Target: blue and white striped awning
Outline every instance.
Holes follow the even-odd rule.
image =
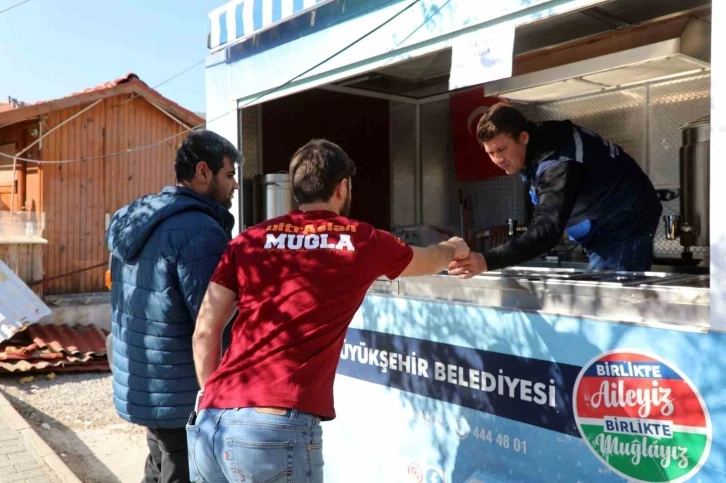
[[[209,13],[211,24],[211,31],[210,48],[215,49],[228,43],[240,41],[310,11],[334,0],[233,0]]]

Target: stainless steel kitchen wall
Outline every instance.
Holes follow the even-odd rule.
[[[415,125],[416,105],[390,101],[391,131],[390,141],[391,145],[390,157],[391,189],[391,221],[392,227],[400,227],[413,226],[416,222],[415,218],[416,148]]]
[[[500,177],[478,182],[457,183],[455,174],[450,120],[449,101],[443,100],[421,105],[421,150],[422,224],[446,228],[458,234],[460,229],[458,201],[458,190],[462,189],[465,197],[469,201],[471,230],[498,225],[505,225],[507,218],[524,219],[524,202],[526,191],[519,177]],[[414,225],[415,221],[415,105],[391,102],[392,149],[391,154],[392,180],[392,220],[394,227]]]
[[[259,147],[262,140],[258,139],[259,135],[259,124],[261,120],[258,115],[259,110],[259,106],[254,106],[241,110],[242,142],[241,151],[243,156],[244,162],[242,173],[243,173],[243,178],[248,179],[262,173],[262,167],[259,158]]]

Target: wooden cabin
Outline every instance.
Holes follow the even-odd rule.
[[[46,294],[67,294],[103,291],[105,266],[109,255],[105,243],[106,223],[117,210],[140,196],[158,191],[175,180],[173,168],[175,153],[187,130],[205,123],[204,119],[164,97],[141,81],[134,73],[122,78],[57,100],[0,109],[0,152],[7,156],[0,156],[0,216],[0,238],[3,234],[2,220],[6,220],[6,234],[10,225],[7,220],[32,220],[36,227],[29,225],[28,232],[47,240],[43,254],[42,292]],[[20,161],[14,162],[13,156],[37,160],[44,164]],[[160,143],[152,148],[135,150],[155,143]],[[30,283],[42,284],[39,280],[25,280]]]

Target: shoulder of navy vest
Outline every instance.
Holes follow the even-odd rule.
[[[537,153],[535,153],[533,157],[523,172],[523,179],[527,182],[531,183],[540,171],[540,165],[544,162],[548,161],[554,154],[555,156],[555,151],[550,150]]]
[[[536,154],[532,162],[533,166],[543,162],[549,159],[554,155],[556,154],[554,150],[549,150],[544,152]]]

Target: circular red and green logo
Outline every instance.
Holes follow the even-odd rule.
[[[574,387],[573,409],[580,434],[593,453],[607,466],[619,475],[633,482],[651,483],[656,482],[681,482],[695,476],[708,457],[712,439],[712,427],[707,407],[692,382],[676,367],[657,357],[634,350],[616,350],[599,355],[584,366],[579,374]]]

